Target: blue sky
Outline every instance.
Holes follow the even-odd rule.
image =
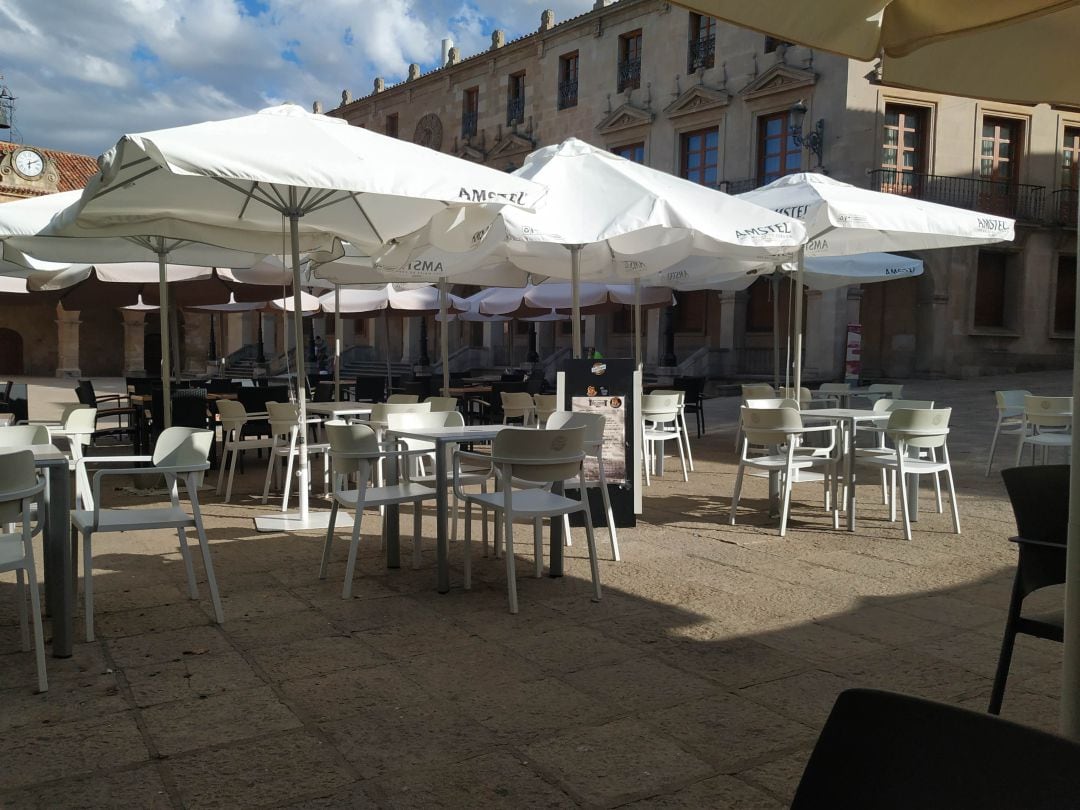
[[[487,48],[493,28],[503,28],[511,38],[537,29],[542,10],[552,7],[559,22],[591,8],[594,0],[0,0],[0,74],[16,99],[16,139],[28,144],[95,155],[110,147],[123,134],[233,116],[290,100],[307,108],[318,98],[327,109],[338,105],[343,88],[357,97],[369,93],[374,76],[382,76],[390,83],[403,79],[411,61],[430,69],[439,60],[441,38],[450,36],[466,56]]]

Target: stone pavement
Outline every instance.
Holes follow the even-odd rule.
[[[321,538],[256,534],[251,518],[268,510],[253,499],[264,469],[253,457],[231,506],[207,491],[205,510],[227,622],[212,625],[204,582],[198,603],[186,600],[182,560],[168,531],[106,536],[95,542],[96,644],[78,644],[71,660],[48,659],[50,692],[35,696],[32,654],[20,652],[12,576],[0,579],[0,807],[644,807],[779,808],[787,805],[818,731],[838,691],[853,685],[884,687],[985,710],[1015,563],[1012,518],[999,477],[981,474],[993,422],[995,387],[1068,394],[1069,374],[1045,373],[959,381],[912,381],[904,394],[954,406],[952,448],[964,534],[952,535],[949,514],[922,513],[911,543],[888,518],[875,487],[860,487],[858,532],[832,531],[816,486],[797,487],[789,535],[782,540],[765,514],[765,482],[750,478],[736,527],[725,523],[735,476],[733,432],[738,402],[730,397],[709,402],[706,437],[694,443],[697,468],[686,485],[671,468],[647,490],[643,520],[620,534],[624,562],[602,561],[603,602],[590,603],[584,537],[576,531],[563,580],[531,578],[531,552],[518,561],[520,615],[507,614],[503,562],[476,557],[473,591],[434,592],[434,542],[426,540],[422,568],[387,571],[380,560],[377,515],[368,516],[353,600],[340,600],[346,543],[339,541],[328,581],[317,580]],[[1003,714],[1046,729],[1056,727],[1061,655],[1057,644],[1019,638]],[[454,582],[461,583],[461,546],[451,546]],[[116,493],[117,502],[147,504],[153,499]],[[430,508],[424,520],[425,538],[434,537]],[[607,554],[606,531],[597,530],[601,554]]]

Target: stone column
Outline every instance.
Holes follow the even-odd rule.
[[[186,311],[182,315],[184,326],[184,338],[183,353],[181,361],[185,367],[186,372],[202,375],[208,372],[208,358],[210,323],[211,314],[197,313]]]
[[[843,349],[846,345],[846,322],[847,309],[846,296],[842,289],[823,292],[810,290],[807,294],[804,368],[803,379],[832,379],[841,377]]]
[[[123,375],[128,376],[141,376],[145,374],[144,342],[145,324],[145,314],[141,311],[133,311],[125,309],[121,310],[124,334],[124,354]]]
[[[664,338],[661,327],[661,318],[662,308],[653,308],[643,313],[646,324],[644,346],[645,352],[644,363],[654,367],[658,365],[662,347],[662,342]]]
[[[724,376],[735,376],[738,371],[738,357],[744,332],[745,304],[748,294],[744,291],[720,293],[720,317],[718,341],[718,348],[720,352],[720,373]]]
[[[79,339],[80,313],[76,311],[66,311],[59,302],[56,307],[57,319],[57,363],[56,376],[63,378],[76,378],[82,375],[79,366]]]

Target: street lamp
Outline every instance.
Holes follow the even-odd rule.
[[[804,132],[803,126],[807,110],[805,103],[801,99],[789,109],[790,135],[796,146],[805,146],[812,154],[816,155],[819,167],[823,165],[822,153],[823,149],[824,120],[819,118],[810,132]]]

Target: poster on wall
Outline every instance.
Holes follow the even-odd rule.
[[[857,384],[861,375],[861,354],[862,332],[861,324],[855,323],[849,323],[847,327],[847,336],[845,362],[845,382]]]

